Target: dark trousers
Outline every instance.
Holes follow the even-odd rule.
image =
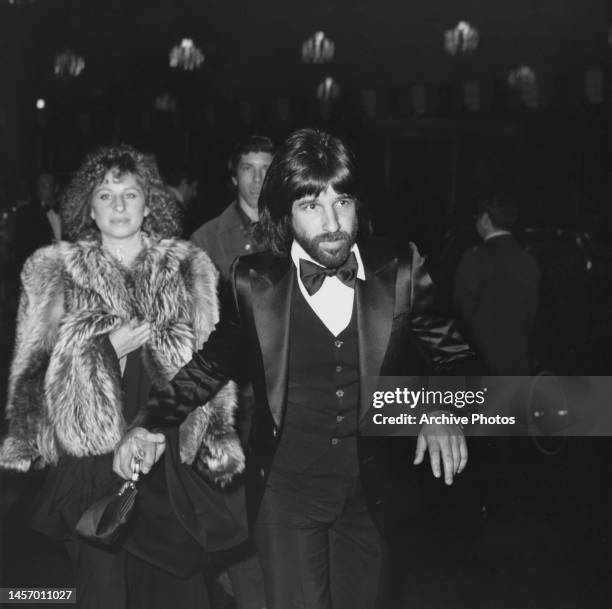
[[[111,551],[100,548],[83,541],[74,540],[65,543],[74,570],[76,589],[76,606],[80,609],[103,609],[110,607],[117,609],[127,609],[126,564],[126,553],[121,549]]]
[[[229,552],[227,568],[237,609],[262,609],[266,607],[262,572],[258,557],[256,553],[251,540],[233,552]],[[240,388],[239,405],[237,428],[239,435],[244,446],[246,445],[251,426],[252,417],[255,406],[252,386],[249,384]],[[238,520],[244,523],[244,528],[248,527],[247,522],[245,492],[244,484],[240,485],[226,493],[226,500]]]
[[[184,609],[206,609],[210,608],[204,578],[201,574],[184,578],[180,578],[155,567],[121,549],[110,551],[79,540],[65,542],[75,575],[76,593],[76,606],[81,609],[166,609],[173,607]]]
[[[358,478],[345,478],[303,475],[284,475],[273,471],[268,481],[254,531],[254,536],[263,571],[268,609],[375,609],[381,606],[382,574],[386,556],[386,545],[374,525],[366,506],[361,483]]]

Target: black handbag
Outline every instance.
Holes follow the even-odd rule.
[[[125,528],[129,534],[122,541],[123,549],[144,561],[179,577],[187,577],[200,572],[210,558],[211,553],[233,548],[246,540],[248,536],[244,515],[235,513],[228,502],[228,489],[222,489],[202,477],[193,466],[181,463],[177,428],[164,429],[166,437],[166,450],[162,458],[138,484],[139,490],[134,516]]]
[[[96,501],[84,512],[76,525],[76,532],[83,537],[94,542],[106,545],[113,545],[118,541],[133,511],[138,491],[135,481],[124,481],[115,491]]]
[[[207,561],[209,553],[230,549],[246,541],[248,537],[246,519],[243,514],[237,514],[228,501],[228,489],[222,489],[201,477],[194,467],[181,463],[177,428],[170,428],[165,431],[167,441],[165,454],[152,470],[137,483],[124,481],[101,499],[90,505],[81,517],[76,527],[78,533],[91,542],[107,546],[117,544],[133,555],[165,571],[181,577],[186,577],[199,572]]]

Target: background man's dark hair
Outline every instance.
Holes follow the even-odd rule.
[[[275,146],[272,140],[266,136],[260,135],[251,135],[237,144],[231,154],[228,165],[228,171],[230,176],[235,176],[239,162],[242,156],[251,153],[263,152],[274,155],[275,151]]]
[[[291,226],[291,214],[294,201],[308,195],[316,197],[330,185],[336,192],[354,198],[359,210],[361,203],[358,193],[354,156],[346,144],[337,137],[323,131],[312,129],[301,129],[291,134],[281,145],[268,169],[259,199],[259,215],[258,236],[275,255],[288,256],[293,238],[293,232]]]
[[[493,225],[500,230],[511,230],[518,218],[518,210],[512,199],[508,194],[497,194],[485,200],[479,204],[478,210],[478,214],[487,213]]]

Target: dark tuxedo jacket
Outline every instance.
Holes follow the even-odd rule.
[[[233,269],[233,279],[220,322],[203,347],[166,388],[152,396],[137,423],[151,429],[182,418],[195,406],[202,403],[227,380],[236,375],[238,366],[245,365],[254,389],[256,405],[247,452],[247,499],[251,521],[255,517],[282,430],[286,404],[289,360],[289,329],[291,302],[296,271],[291,259],[276,257],[267,252],[237,259]],[[415,375],[433,373],[462,374],[474,355],[458,332],[454,323],[440,307],[433,284],[415,247],[376,240],[359,246],[365,268],[366,280],[356,282],[355,301],[358,335],[360,375]],[[392,476],[388,461],[390,453],[385,439],[359,436],[358,441],[359,466],[368,504],[375,522],[383,529],[394,522],[398,513],[393,507],[393,497],[407,492],[404,484]],[[360,417],[370,408],[370,398],[362,393],[360,397]]]
[[[529,371],[529,336],[537,312],[540,271],[535,260],[510,234],[494,237],[464,254],[455,277],[454,302],[465,325],[466,334],[475,348],[483,366],[483,373],[491,375],[527,375]]]

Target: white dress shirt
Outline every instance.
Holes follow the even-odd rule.
[[[354,301],[354,289],[341,282],[336,276],[326,277],[320,289],[311,297],[300,279],[299,260],[304,259],[324,268],[322,264],[318,263],[294,240],[291,248],[291,256],[295,266],[299,288],[306,301],[315,313],[334,336],[340,334],[348,325],[351,319]],[[365,280],[364,267],[358,247],[355,243],[351,250],[355,255],[357,262],[357,279]]]

